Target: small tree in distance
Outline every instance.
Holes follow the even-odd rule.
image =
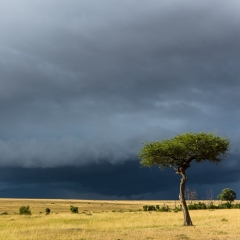
[[[222,200],[223,201],[228,201],[231,205],[231,201],[232,203],[236,198],[236,191],[235,193],[232,189],[228,188],[224,188],[226,189],[223,189],[221,193],[218,195],[218,199]]]
[[[222,161],[222,158],[227,156],[226,152],[228,151],[230,144],[229,139],[217,136],[213,133],[190,133],[192,132],[178,135],[174,138],[160,141],[146,143],[138,155],[141,160],[140,163],[144,166],[150,167],[156,165],[163,169],[170,167],[174,169],[176,173],[182,176],[180,183],[180,191],[179,198],[181,202],[183,211],[184,219],[184,225],[188,226],[192,225],[192,223],[187,206],[184,193],[185,193],[185,186],[187,178],[186,175],[186,170],[190,167],[190,163],[194,161],[198,163],[208,161],[213,163],[218,164]]]
[[[45,211],[46,215],[49,215],[51,211],[50,208],[46,208]]]

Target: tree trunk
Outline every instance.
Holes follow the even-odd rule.
[[[185,184],[187,179],[186,177],[185,170],[183,170],[179,173],[183,176],[182,177],[180,184],[180,193],[179,198],[181,202],[182,206],[183,213],[184,217],[184,225],[187,226],[191,226],[193,225],[190,217],[186,202],[185,197]]]

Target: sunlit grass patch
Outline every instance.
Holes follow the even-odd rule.
[[[83,239],[104,239],[108,240],[119,239],[129,240],[135,239],[139,240],[154,239],[189,239],[193,240],[206,239],[238,239],[240,235],[239,225],[240,225],[240,209],[218,209],[214,211],[204,210],[196,210],[190,211],[194,226],[190,227],[183,226],[183,216],[182,212],[159,212],[155,211],[149,212],[141,210],[143,205],[168,205],[174,208],[175,201],[162,202],[160,201],[101,201],[55,200],[46,200],[8,200],[0,199],[0,210],[9,214],[4,215],[0,215],[0,239],[5,239],[9,240],[14,239],[55,239],[59,240],[68,239],[76,240]],[[29,205],[32,211],[32,215],[22,215],[16,214],[20,206]],[[79,213],[71,213],[69,205],[78,206]],[[50,214],[46,215],[45,210],[48,206],[51,210]]]

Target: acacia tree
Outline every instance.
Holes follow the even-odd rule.
[[[208,161],[213,163],[218,164],[222,161],[222,158],[227,156],[227,152],[229,148],[230,144],[229,139],[217,136],[213,133],[206,133],[202,132],[198,133],[190,133],[192,132],[178,135],[174,138],[160,141],[145,143],[138,156],[141,160],[140,163],[144,166],[150,167],[156,165],[163,169],[170,167],[174,169],[176,173],[181,175],[179,200],[180,199],[182,206],[184,218],[184,225],[188,226],[192,225],[192,223],[187,206],[184,194],[185,192],[185,186],[187,178],[186,174],[186,170],[190,167],[190,163],[194,161],[198,163]]]

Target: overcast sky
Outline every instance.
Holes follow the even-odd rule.
[[[170,138],[178,134],[191,131],[216,132],[219,136],[229,137],[231,142],[230,154],[221,168],[208,165],[198,166],[193,165],[189,172],[191,179],[188,183],[202,194],[210,188],[220,192],[223,187],[232,187],[240,197],[240,153],[239,149],[240,87],[240,4],[238,0],[226,1],[212,0],[208,1],[174,0],[163,1],[155,0],[114,0],[90,1],[84,0],[52,1],[40,0],[17,0],[0,1],[0,173],[0,197],[47,197],[70,198],[173,198],[178,196],[179,178],[172,169],[162,172],[157,169],[140,169],[137,154],[145,142]],[[206,179],[206,172],[212,176]]]

